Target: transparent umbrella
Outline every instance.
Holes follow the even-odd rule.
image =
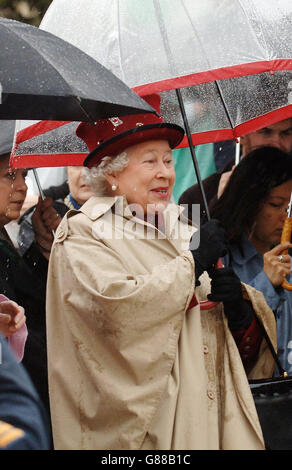
[[[198,144],[235,138],[274,122],[292,116],[292,44],[290,30],[292,15],[292,3],[288,0],[277,0],[268,3],[264,0],[169,0],[150,0],[146,2],[138,2],[134,0],[93,0],[85,6],[78,0],[53,0],[39,28],[53,33],[72,43],[93,57],[113,72],[141,96],[159,91],[162,98],[162,114],[164,119],[185,126],[188,135],[182,145],[190,147],[198,181],[204,193],[192,144]],[[203,194],[207,216],[208,208]]]

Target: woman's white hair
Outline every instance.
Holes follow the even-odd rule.
[[[122,171],[129,163],[129,159],[125,151],[115,157],[105,156],[97,167],[87,168],[84,169],[84,176],[86,184],[89,185],[96,196],[107,196],[111,195],[109,183],[107,181],[105,175],[114,173]]]

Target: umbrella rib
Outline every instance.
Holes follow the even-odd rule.
[[[192,142],[191,135],[187,118],[185,111],[184,105],[180,90],[176,89],[176,94],[178,99],[179,105],[182,115],[189,144],[189,147],[194,166],[195,171],[203,201],[205,210],[208,220],[210,220],[210,216],[206,197],[201,177],[200,172],[195,153],[194,146]],[[162,16],[159,0],[153,0],[153,2],[159,24],[161,30],[163,43],[170,65],[172,73],[176,73],[172,55],[164,22]]]
[[[153,0],[153,2],[157,17],[160,29],[162,36],[163,43],[167,57],[168,60],[170,65],[171,73],[176,76],[176,70],[173,59],[166,31],[164,22],[162,18],[162,14],[161,9],[159,2],[159,0]]]
[[[243,5],[241,0],[238,0],[238,2],[241,8],[248,23],[251,24],[250,18],[246,13],[246,11]],[[260,21],[259,22],[259,23],[261,30],[262,36],[265,43],[265,49],[268,50],[267,46],[267,42],[265,36],[265,32]],[[258,20],[260,19],[259,15],[257,13],[255,7],[254,10],[253,9],[255,15],[258,19]],[[259,43],[258,38],[254,33],[253,28],[250,29],[253,31],[253,34],[256,38]],[[269,60],[269,57],[268,58]]]
[[[225,102],[225,100],[222,94],[221,88],[217,80],[215,80],[215,82],[219,95],[221,99],[221,101],[227,117],[229,121],[231,128],[234,129],[234,124],[228,110],[227,106]]]
[[[264,41],[265,42],[266,50],[268,50],[266,36],[268,36],[268,32],[269,32],[265,27],[264,29],[262,23],[260,20],[260,15],[259,15],[255,4],[254,6],[254,10],[253,10],[255,15],[259,21],[258,22],[261,29],[261,33]],[[243,5],[242,4],[242,0],[238,0],[241,7],[243,11],[248,22],[250,23],[250,19],[247,15]],[[291,16],[282,15],[285,16],[286,20],[288,20],[290,24],[292,23],[290,17]],[[284,12],[280,5],[277,5],[278,11]]]
[[[201,41],[199,36],[196,31],[196,29],[194,26],[192,19],[189,14],[188,10],[186,7],[184,0],[180,0],[182,1],[182,6],[192,26],[193,31],[201,48],[204,52],[207,63],[209,67],[210,70],[210,62],[209,64],[208,56],[205,51],[202,41]],[[229,122],[232,129],[234,128],[234,124],[233,123],[227,107],[224,99],[222,94],[220,86],[217,80],[214,81],[216,86],[223,105],[226,114]]]
[[[186,6],[184,0],[181,0],[181,3],[187,17],[188,17],[189,21],[192,26],[192,29],[196,37],[197,43],[198,41],[199,46],[203,51],[209,69],[211,68],[206,51],[200,37],[196,31],[196,29],[194,26],[194,24]]]
[[[120,17],[119,13],[120,9],[120,5],[119,0],[117,2],[117,17],[118,33],[118,37],[119,53],[118,58],[119,56],[119,67],[122,73],[122,79],[126,84],[126,81],[123,66],[122,68],[121,57],[122,57],[121,50],[121,42],[122,44],[121,37],[122,39],[121,35],[120,31],[121,31],[120,21]]]

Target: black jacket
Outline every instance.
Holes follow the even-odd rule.
[[[0,292],[16,302],[25,309],[26,321],[28,332],[28,336],[25,347],[24,356],[22,363],[29,374],[44,404],[49,412],[48,384],[47,364],[45,304],[46,294],[46,285],[48,262],[41,254],[33,243],[23,259],[9,240],[5,230],[1,230],[0,241]]]

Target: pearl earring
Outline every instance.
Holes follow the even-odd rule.
[[[112,191],[115,191],[117,188],[116,184],[112,184]]]

